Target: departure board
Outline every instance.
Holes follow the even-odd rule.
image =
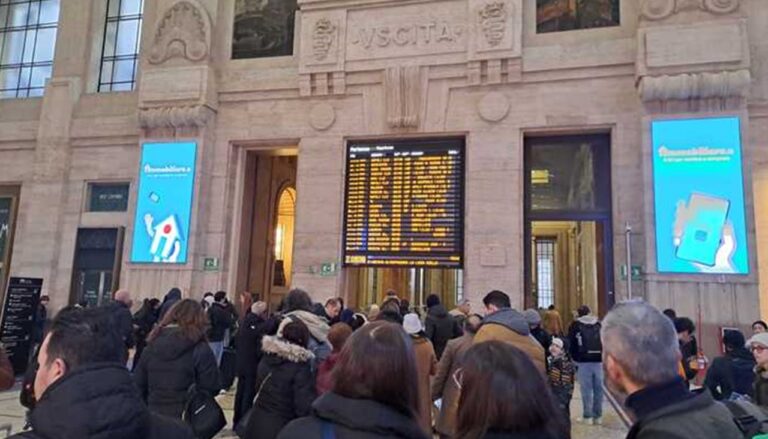
[[[352,144],[348,146],[345,197],[344,248],[344,266],[384,266],[461,268],[463,264],[464,140],[417,140],[406,141]]]

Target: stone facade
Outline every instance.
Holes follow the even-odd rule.
[[[768,264],[758,264],[758,251],[768,252],[766,197],[768,185],[768,7],[764,0],[621,0],[621,26],[537,35],[535,0],[299,0],[294,56],[244,60],[230,60],[235,2],[210,0],[159,0],[145,3],[138,91],[95,94],[97,52],[93,42],[104,26],[96,0],[63,0],[54,70],[43,98],[0,101],[0,184],[21,186],[20,202],[11,267],[13,275],[41,276],[56,308],[68,302],[77,227],[123,226],[131,237],[134,200],[125,214],[83,213],[88,181],[131,181],[134,199],[141,142],[153,140],[195,139],[199,153],[188,263],[181,266],[150,266],[129,264],[130,238],[126,238],[120,284],[142,296],[158,296],[174,285],[196,296],[206,290],[243,288],[241,261],[249,243],[242,240],[244,178],[248,152],[288,147],[298,151],[296,226],[292,283],[323,299],[343,290],[345,273],[321,278],[311,268],[341,258],[345,143],[349,139],[460,135],[467,139],[464,289],[478,310],[482,293],[494,288],[512,292],[514,306],[523,307],[523,138],[531,134],[610,132],[612,141],[612,178],[616,300],[622,299],[626,289],[619,277],[625,223],[632,225],[634,258],[643,264],[646,274],[633,291],[661,307],[675,307],[681,314],[701,317],[704,327],[747,325],[760,316],[758,272],[767,277]],[[684,117],[736,113],[743,121],[751,275],[734,277],[661,275],[655,269],[650,120],[660,117]],[[219,257],[221,270],[209,273],[201,268],[203,257]]]

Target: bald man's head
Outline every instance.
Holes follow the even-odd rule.
[[[125,305],[130,308],[132,305],[132,301],[130,292],[126,290],[118,290],[114,295],[114,299],[115,301],[123,303]]]

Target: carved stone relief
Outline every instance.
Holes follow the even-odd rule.
[[[387,123],[391,128],[414,128],[419,126],[419,116],[421,112],[424,86],[420,66],[409,66],[403,67],[397,66],[388,68],[385,72],[384,77]]]
[[[494,47],[498,46],[503,41],[507,25],[507,14],[506,5],[501,2],[493,2],[485,5],[479,12],[480,27],[483,33],[484,38],[489,46]]]
[[[736,11],[740,5],[740,0],[643,0],[641,11],[641,17],[647,20],[655,21],[664,19],[684,9],[691,8],[695,8],[715,14],[727,14]]]
[[[313,54],[316,61],[322,61],[326,59],[336,39],[337,27],[328,18],[322,18],[315,22],[312,38],[313,42]]]
[[[194,62],[202,61],[209,55],[209,49],[210,27],[208,23],[207,11],[187,0],[176,3],[167,11],[159,22],[156,30],[152,47],[149,54],[149,63],[154,64],[161,64],[172,58],[182,58]]]
[[[195,105],[193,106],[166,107],[139,109],[139,124],[144,128],[171,128],[194,127],[202,127],[206,125],[216,111],[205,105]]]
[[[310,111],[309,120],[310,125],[315,129],[319,131],[324,131],[331,127],[335,121],[336,116],[334,107],[327,103],[320,103],[313,106]]]
[[[481,118],[489,122],[498,122],[504,119],[508,115],[510,107],[510,103],[507,97],[503,93],[497,92],[488,92],[478,103],[477,109]]]
[[[748,93],[751,82],[751,75],[749,70],[744,70],[673,75],[648,76],[641,78],[637,89],[643,102],[718,98],[722,99],[744,97]]]

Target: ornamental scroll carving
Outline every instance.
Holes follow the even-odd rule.
[[[328,18],[321,18],[315,23],[312,36],[313,46],[313,54],[316,61],[322,61],[326,59],[335,40],[337,28]]]
[[[388,125],[393,128],[415,128],[419,126],[419,118],[422,108],[423,93],[424,87],[421,69],[419,66],[396,66],[386,69],[384,76],[384,82]]]
[[[494,47],[498,46],[504,39],[507,26],[507,14],[506,5],[501,2],[494,2],[486,4],[478,13],[480,22],[480,27],[489,46]]]
[[[740,5],[740,0],[643,0],[641,11],[641,17],[647,20],[655,21],[664,19],[686,8],[695,8],[715,14],[727,14],[736,11]]]
[[[144,128],[171,128],[194,127],[203,127],[207,124],[214,114],[214,110],[207,106],[203,105],[193,105],[195,106],[165,107],[141,109],[139,112],[139,124]]]
[[[749,70],[744,70],[673,75],[649,76],[641,78],[638,87],[639,95],[644,102],[719,98],[721,99],[743,97],[747,95],[751,82],[751,75]]]
[[[149,63],[154,64],[161,64],[170,59],[179,57],[194,62],[202,61],[208,56],[209,50],[210,26],[208,20],[207,12],[199,6],[187,0],[175,3],[166,13],[160,21],[155,34],[152,48],[149,55]]]

